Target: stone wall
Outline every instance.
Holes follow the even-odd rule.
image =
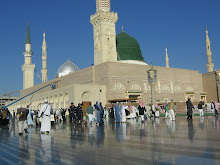
[[[156,91],[155,95],[156,99],[161,102],[167,100],[173,99],[178,102],[185,102],[189,94],[193,95],[193,101],[200,101],[200,94],[203,93],[203,88],[202,75],[197,71],[181,69],[160,67],[155,66],[154,69],[156,69],[158,74],[157,83],[155,87]],[[105,65],[105,67],[109,67],[109,82],[107,88],[109,92],[107,94],[109,101],[118,98],[125,98],[127,93],[128,95],[135,94],[140,95],[146,102],[150,102],[151,92],[151,88],[149,82],[148,84],[147,72],[150,68],[150,66],[133,64],[127,64],[118,62],[116,63],[112,62],[108,62],[108,65]]]
[[[68,103],[72,101],[79,102],[86,101],[86,98],[91,97],[87,100],[97,101],[101,101],[106,104],[109,100],[124,99],[128,99],[136,96],[143,99],[147,103],[151,103],[151,87],[148,81],[147,72],[151,66],[146,65],[130,64],[118,62],[106,62],[101,64],[93,66],[87,68],[53,80],[35,86],[21,91],[21,96],[28,94],[46,85],[55,81],[58,81],[57,85],[57,89],[53,90],[49,87],[46,88],[34,94],[35,96],[39,96],[42,102],[44,98],[50,97],[58,91],[65,92],[68,96]],[[194,101],[200,101],[200,94],[204,93],[203,88],[203,84],[202,75],[197,71],[181,69],[160,67],[155,66],[154,69],[158,70],[157,82],[155,85],[155,97],[158,102],[162,102],[169,101],[172,99],[177,102],[185,102],[188,96],[192,96]],[[60,104],[65,105],[63,101],[56,104],[56,108],[60,106]],[[59,98],[57,94],[57,99]]]
[[[206,91],[207,95],[207,102],[210,103],[211,103],[212,100],[216,101],[218,99],[217,95],[217,91],[216,78],[215,72],[208,72],[210,73],[206,73],[202,74],[203,82],[203,88],[205,93]]]

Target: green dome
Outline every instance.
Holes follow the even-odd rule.
[[[145,62],[143,58],[141,50],[139,44],[136,39],[135,39],[124,32],[122,31],[121,33],[116,36],[116,45],[118,56],[118,61],[123,60],[132,60],[141,61]]]

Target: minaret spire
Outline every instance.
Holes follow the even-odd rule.
[[[169,60],[167,48],[165,49],[166,53],[166,58],[165,56],[166,66],[168,68],[170,68],[169,64]]]
[[[206,41],[210,42],[210,40],[208,34],[208,29],[206,24]]]
[[[29,25],[29,21],[28,20],[27,30],[26,43],[27,44],[31,44],[30,39]]]
[[[42,77],[42,81],[43,83],[47,81],[48,81],[48,77],[47,74],[48,76],[47,63],[47,50],[46,41],[45,36],[46,38],[45,29],[43,35],[42,50],[42,71],[41,69]]]
[[[211,44],[208,33],[207,25],[206,27],[206,45],[207,53],[206,51],[207,58],[207,62],[206,66],[207,68],[207,72],[210,72],[214,71],[214,64],[212,62],[212,57]]]
[[[23,77],[23,89],[26,89],[34,86],[34,74],[35,64],[32,64],[32,58],[33,52],[31,50],[30,34],[29,27],[29,20],[28,22],[27,29],[27,33],[25,47],[25,51],[23,52],[24,56],[24,65],[22,65]]]

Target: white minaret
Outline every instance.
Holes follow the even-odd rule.
[[[34,86],[34,74],[35,64],[32,64],[32,58],[33,52],[31,50],[30,34],[29,31],[29,21],[28,23],[27,30],[27,34],[25,46],[25,51],[23,52],[24,56],[24,65],[22,66],[23,76],[23,89],[26,89]]]
[[[206,26],[206,45],[207,53],[206,51],[207,58],[207,62],[206,66],[207,68],[207,72],[213,72],[214,68],[214,64],[212,62],[212,56],[211,45],[210,47],[211,43],[208,35],[208,31]]]
[[[117,22],[118,18],[117,13],[111,12],[110,9],[110,0],[96,0],[96,12],[95,14],[91,16],[90,21],[93,26],[94,36],[94,65],[97,65],[103,63],[107,61],[117,61],[116,40],[116,36],[115,23]]]
[[[167,51],[167,48],[165,49],[166,53],[166,58],[165,56],[166,66],[168,68],[170,68],[169,63],[169,59]]]
[[[42,77],[42,83],[49,81],[48,80],[47,73],[48,75],[47,64],[47,49],[45,37],[45,32],[44,30],[43,36],[42,51],[42,71],[41,69]]]

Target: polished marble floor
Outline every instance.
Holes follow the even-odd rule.
[[[121,125],[111,121],[105,121],[105,124],[99,127],[94,124],[91,126],[83,124],[77,124],[71,125],[67,123],[54,125],[49,135],[39,134],[39,127],[35,127],[29,128],[29,133],[22,136],[18,135],[17,125],[12,124],[9,126],[0,126],[0,165],[29,164],[43,164],[86,165],[90,164],[97,165],[109,164],[118,165],[124,164],[129,165],[150,164],[171,165],[220,165],[220,119],[212,116],[194,117],[193,122],[188,122],[185,117],[177,117],[175,122],[163,118],[147,121],[143,125],[139,120],[131,119]]]

